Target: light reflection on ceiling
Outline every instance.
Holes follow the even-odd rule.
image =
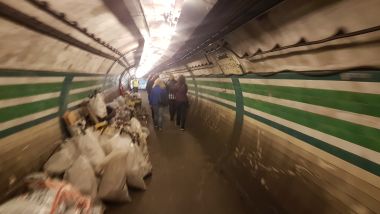
[[[150,71],[160,60],[165,60],[164,54],[170,44],[170,42],[175,33],[176,26],[180,15],[184,0],[140,0],[143,10],[147,24],[148,24],[150,35],[144,35],[145,42],[142,56],[138,67],[136,71],[136,77],[140,78]]]

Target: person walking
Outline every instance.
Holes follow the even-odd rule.
[[[138,93],[139,84],[139,80],[136,78],[135,77],[132,81],[133,92],[136,93]]]
[[[180,77],[179,75],[178,81],[175,88],[175,95],[177,112],[176,123],[177,127],[178,125],[183,132],[185,130],[185,126],[187,110],[189,104],[187,95],[188,89],[185,78],[182,74]]]
[[[170,74],[169,81],[167,83],[167,88],[169,95],[169,105],[170,121],[174,121],[175,116],[176,112],[176,106],[175,91],[177,82],[172,74],[171,76]]]
[[[154,74],[150,76],[147,82],[146,89],[148,96],[148,100],[150,97],[150,95],[155,81],[158,77],[158,75]],[[152,119],[154,119],[154,113],[152,105],[150,105],[151,111]]]
[[[155,80],[155,81],[149,97],[149,101],[154,113],[153,122],[154,120],[154,127],[159,129],[161,131],[163,127],[163,117],[164,109],[168,104],[168,93],[166,89],[166,87],[163,80],[159,78]]]
[[[153,85],[155,81],[158,77],[156,74],[154,74],[150,76],[147,82],[146,86],[146,90],[148,94],[148,97],[153,87]]]

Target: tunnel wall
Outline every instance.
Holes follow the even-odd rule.
[[[66,136],[60,118],[67,109],[74,110],[89,94],[92,90],[100,88],[104,90],[108,98],[118,93],[118,75],[136,64],[141,54],[142,38],[129,12],[122,1],[114,5],[123,16],[123,21],[107,3],[110,1],[95,0],[90,2],[84,1],[80,2],[72,0],[58,1],[16,1],[6,0],[0,2],[0,44],[1,48],[0,57],[0,202],[7,198],[17,190],[23,177],[29,173],[38,170],[57,146]]]
[[[0,120],[1,124],[0,137],[1,146],[0,153],[0,189],[1,195],[0,200],[4,199],[16,189],[17,189],[21,179],[28,173],[38,170],[65,136],[61,122],[61,117],[66,110],[73,110],[77,108],[82,101],[86,99],[91,92],[96,89],[113,90],[113,85],[114,81],[111,76],[105,79],[105,75],[98,74],[63,72],[8,70],[4,69],[0,71]]]
[[[267,77],[262,77],[251,74],[240,76],[232,76],[196,77],[187,72],[190,100],[189,129],[204,140],[204,146],[215,159],[223,172],[237,185],[256,210],[260,213],[374,213],[380,210],[380,188],[379,144],[380,135],[379,126],[380,75],[379,71],[353,71],[342,74],[337,74],[321,77],[313,77],[289,72]],[[350,76],[368,77],[345,81]]]
[[[73,110],[95,89],[103,89],[107,95],[117,94],[118,75],[136,63],[140,45],[140,38],[133,23],[126,23],[118,19],[101,0],[96,0],[91,2],[63,1],[0,1],[0,44],[1,48],[0,57],[0,203],[20,189],[22,178],[29,173],[41,169],[42,165],[61,141],[66,137],[61,118],[66,109]],[[124,10],[123,15],[128,16],[128,11]]]
[[[213,42],[196,55],[190,53],[162,74],[186,75],[190,95],[189,130],[200,138],[205,149],[215,160],[219,169],[239,188],[248,202],[257,213],[377,213],[380,209],[380,117],[379,113],[380,90],[380,64],[378,58],[380,51],[380,33],[377,19],[380,2],[376,0],[360,1],[351,0],[341,1],[319,0],[304,1],[300,0],[288,0],[246,23],[217,41]]]

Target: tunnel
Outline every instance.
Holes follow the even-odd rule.
[[[379,17],[380,1],[376,0],[143,0],[94,0],[88,1],[60,0],[0,0],[0,204],[22,193],[24,176],[39,170],[69,135],[62,119],[66,111],[77,111],[95,89],[102,91],[106,103],[110,102],[130,87],[131,79],[137,79],[142,83],[155,75],[165,81],[172,77],[185,77],[188,101],[186,128],[181,131],[169,118],[169,110],[163,112],[163,131],[155,129],[152,122],[147,92],[143,89],[139,90],[144,108],[148,109],[149,149],[154,172],[147,180],[147,191],[131,191],[133,201],[129,203],[106,203],[105,213],[170,214],[216,213],[220,214],[245,213],[271,214],[288,213],[356,213],[361,214],[380,213],[380,21]]]

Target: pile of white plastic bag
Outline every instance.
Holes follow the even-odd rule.
[[[83,133],[66,140],[60,147],[48,160],[43,167],[43,172],[26,177],[30,192],[10,200],[0,206],[0,213],[34,213],[43,214],[47,213],[62,214],[102,214],[105,208],[102,202],[132,202],[129,192],[130,187],[142,190],[148,189],[144,180],[152,171],[152,166],[149,155],[147,141],[149,130],[141,125],[140,121],[135,118],[129,118],[128,124],[112,128],[113,132],[105,134],[103,130],[96,130],[92,127],[87,128]],[[124,101],[118,97],[112,104],[115,109],[123,109]],[[119,117],[129,115],[119,111]],[[95,97],[93,102],[102,103]],[[99,111],[100,116],[104,116],[104,112]],[[114,121],[119,120],[115,117]]]
[[[64,181],[48,178],[44,173],[37,173],[29,176],[25,179],[28,185],[30,192],[12,199],[0,206],[0,213],[25,214],[98,214],[102,214],[104,211],[104,206],[99,202],[92,201],[91,197],[84,195],[74,186]]]
[[[128,191],[128,186],[143,190],[146,190],[144,178],[151,173],[152,168],[147,147],[147,138],[149,134],[147,129],[143,129],[137,119],[132,117],[130,131],[140,136],[140,141],[134,144],[129,134],[122,135],[118,132],[113,136],[100,135],[100,133],[87,129],[84,135],[77,136],[63,144],[62,149],[55,153],[44,166],[44,170],[52,176],[63,173],[65,179],[84,194],[94,199],[100,199],[105,201],[120,202],[126,202],[131,201]]]

